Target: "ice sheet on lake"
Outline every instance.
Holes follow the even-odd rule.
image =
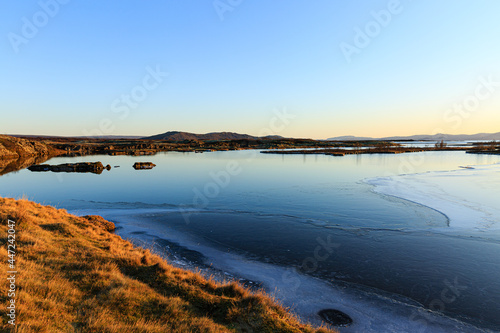
[[[500,229],[500,207],[499,203],[500,185],[500,164],[476,166],[449,171],[431,172],[416,174],[409,174],[386,177],[379,177],[365,180],[366,183],[373,185],[375,192],[404,199],[421,204],[441,212],[447,216],[450,221],[449,226],[455,228],[484,230]]]
[[[135,238],[143,242],[152,236],[167,239],[204,255],[208,263],[212,267],[249,280],[261,282],[267,291],[276,296],[278,300],[306,321],[319,325],[323,323],[318,315],[318,311],[329,308],[341,310],[351,316],[354,322],[351,326],[338,328],[340,333],[361,332],[398,332],[422,332],[435,333],[458,332],[490,332],[425,309],[414,302],[406,302],[400,297],[382,296],[376,293],[344,285],[339,285],[301,274],[293,269],[256,261],[211,247],[184,233],[169,228],[164,224],[156,222],[160,215],[156,209],[147,212],[143,209],[122,211],[105,209],[92,211],[79,211],[80,214],[98,214],[117,223],[121,228],[117,233],[126,239]]]

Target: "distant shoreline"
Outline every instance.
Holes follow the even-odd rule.
[[[52,138],[34,138],[24,139],[0,135],[0,175],[19,170],[42,163],[52,157],[61,156],[73,157],[95,155],[105,155],[116,156],[120,155],[137,156],[150,156],[162,152],[186,152],[203,153],[219,151],[252,150],[264,150],[260,153],[275,154],[324,154],[334,156],[342,156],[356,154],[390,154],[411,153],[427,151],[464,151],[468,153],[485,154],[500,154],[500,143],[476,144],[472,147],[449,147],[443,142],[433,147],[414,148],[404,147],[397,143],[384,141],[347,141],[343,142],[302,139],[271,138],[261,139],[243,139],[206,141],[198,140],[170,141],[161,140],[113,139]]]

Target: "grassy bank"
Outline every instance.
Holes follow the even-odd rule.
[[[173,267],[164,260],[146,250],[136,247],[112,233],[114,225],[99,217],[77,217],[49,206],[43,206],[29,201],[0,198],[0,248],[2,272],[6,275],[9,269],[7,261],[8,219],[15,221],[16,269],[16,314],[17,332],[332,332],[324,328],[317,329],[301,323],[285,309],[264,293],[253,293],[234,283],[221,284],[204,278],[198,274]],[[0,311],[2,332],[14,332],[8,320],[6,305],[11,301],[8,293],[10,282],[3,276],[0,280]]]

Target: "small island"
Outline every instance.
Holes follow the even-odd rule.
[[[153,169],[156,165],[154,163],[150,162],[136,162],[135,164],[134,162],[133,168],[137,170],[146,169]]]

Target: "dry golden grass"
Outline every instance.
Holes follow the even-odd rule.
[[[0,198],[0,254],[3,272],[7,272],[7,219],[16,221],[16,267],[19,272],[16,280],[18,291],[16,305],[18,324],[15,331],[9,326],[5,305],[0,308],[1,332],[107,332],[112,333],[145,332],[332,332],[324,328],[316,329],[301,322],[263,292],[254,293],[235,283],[222,284],[206,279],[199,274],[173,267],[161,258],[122,239],[108,230],[113,230],[113,224],[98,217],[76,217],[63,210],[37,204],[24,199],[18,200]],[[8,303],[8,281],[3,277],[0,281],[0,303],[4,305]]]

